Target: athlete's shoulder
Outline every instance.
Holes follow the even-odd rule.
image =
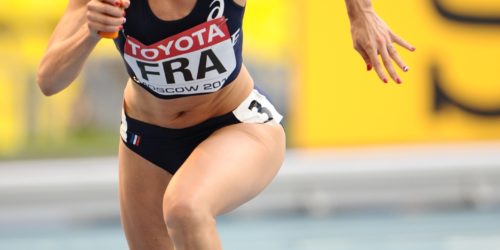
[[[231,0],[229,1],[233,1],[233,2],[241,7],[244,7],[246,4],[246,0]]]

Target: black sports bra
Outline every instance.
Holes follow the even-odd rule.
[[[118,38],[114,40],[124,60],[128,73],[132,80],[158,98],[169,99],[211,93],[217,91],[231,83],[237,77],[242,65],[242,42],[243,37],[242,24],[245,8],[238,5],[231,0],[197,0],[193,9],[186,17],[172,21],[161,20],[153,13],[147,0],[134,0],[126,11],[127,21]]]

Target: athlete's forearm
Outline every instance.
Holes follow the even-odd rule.
[[[371,0],[345,0],[346,5],[348,14],[350,19],[352,20],[363,16],[365,13],[374,11],[373,10]]]
[[[96,35],[92,35],[86,25],[81,25],[83,26],[72,35],[63,40],[52,43],[45,54],[39,66],[37,74],[37,81],[40,88],[45,95],[52,95],[57,93],[64,89],[74,81],[83,67],[84,63],[100,39]]]

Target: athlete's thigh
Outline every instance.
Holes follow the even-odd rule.
[[[120,140],[119,151],[119,184],[121,215],[122,222],[129,245],[132,250],[139,249],[152,249],[173,250],[163,218],[162,203],[162,199],[166,188],[172,176],[164,170],[147,161],[129,149]]]
[[[271,181],[278,171],[283,162],[285,147],[285,135],[283,129],[280,125],[259,124],[248,124],[242,123],[225,127],[218,130],[198,146],[175,175],[172,182],[167,189],[166,196],[174,199],[180,195],[180,199],[192,198],[199,203],[201,209],[210,209],[214,216],[228,212],[249,200],[262,191]]]

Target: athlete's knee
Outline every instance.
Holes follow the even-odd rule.
[[[163,207],[164,219],[168,229],[170,230],[175,229],[179,230],[188,229],[193,229],[197,227],[200,227],[213,224],[216,221],[204,204],[195,198],[179,198],[177,199],[165,199]]]

